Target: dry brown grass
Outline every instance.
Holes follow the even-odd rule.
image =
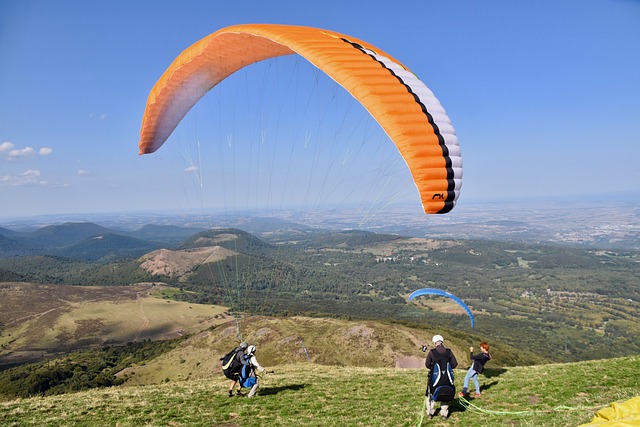
[[[155,251],[149,253],[140,258],[141,262],[140,267],[153,275],[163,275],[169,277],[180,277],[186,275],[201,265],[206,262],[217,262],[236,254],[236,252],[217,246],[194,249],[175,251],[166,249],[162,249]]]
[[[198,332],[228,320],[224,314],[226,307],[194,304],[153,297],[162,287],[146,284],[112,287],[87,287],[58,285],[52,286],[24,283],[0,284],[0,291],[5,298],[0,298],[0,320],[4,325],[0,339],[0,364],[26,360],[54,353],[98,345],[125,343],[131,341],[168,339]]]

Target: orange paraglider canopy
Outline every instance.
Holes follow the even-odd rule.
[[[298,54],[309,61],[347,90],[366,108],[395,144],[410,170],[421,199],[425,213],[447,213],[456,205],[462,181],[462,162],[457,138],[448,116],[436,97],[419,79],[397,60],[369,43],[340,33],[311,27],[264,24],[246,24],[227,27],[215,32],[192,45],[177,57],[156,83],[149,95],[142,123],[139,147],[140,154],[153,153],[163,144],[190,109],[205,93],[234,72],[246,66],[266,59],[285,55]]]

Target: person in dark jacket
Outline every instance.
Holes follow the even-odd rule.
[[[243,341],[239,345],[235,350],[234,358],[236,358],[239,365],[247,364],[244,357],[248,344]],[[229,387],[228,394],[229,397],[233,397],[233,392],[236,384],[239,384],[239,387],[236,393],[238,396],[242,396],[241,391],[242,386],[239,382],[239,372],[234,374],[234,378],[231,382]]]
[[[427,412],[430,419],[435,415],[435,405],[436,401],[440,401],[440,414],[445,420],[449,415],[449,405],[455,396],[455,387],[453,383],[452,371],[446,369],[448,364],[451,370],[456,368],[458,363],[452,351],[444,346],[444,338],[440,335],[436,335],[431,339],[435,347],[430,350],[425,361],[426,368],[429,369],[429,384],[427,388],[427,394],[429,397],[427,400]],[[441,373],[439,384],[432,384],[435,366],[438,365]],[[440,386],[444,386],[440,391],[436,391]]]
[[[472,362],[472,365],[467,372],[464,381],[462,390],[459,394],[460,398],[468,394],[469,381],[472,379],[475,386],[475,397],[481,397],[480,387],[478,375],[484,372],[484,366],[491,358],[489,351],[490,347],[488,343],[483,341],[480,345],[481,352],[476,355],[473,354],[474,348],[470,346],[470,358]]]

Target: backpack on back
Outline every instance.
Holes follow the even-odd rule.
[[[256,378],[253,374],[253,367],[249,361],[250,357],[249,355],[244,356],[246,363],[241,366],[238,379],[242,387],[251,388],[256,382]]]
[[[441,354],[434,350],[430,350],[435,354],[435,363],[429,374],[428,384],[426,393],[432,401],[437,401],[448,402],[453,400],[455,396],[454,374],[449,362],[451,353],[451,349],[447,349],[446,353]]]
[[[239,348],[235,348],[220,359],[221,361],[223,374],[228,378],[232,380],[237,380],[243,365],[240,358],[236,357],[238,352],[244,352]]]

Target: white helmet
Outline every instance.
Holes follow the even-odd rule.
[[[436,344],[439,342],[445,343],[444,342],[444,338],[440,335],[434,335],[432,339],[432,341],[435,345]]]
[[[247,347],[246,354],[250,355],[255,353],[256,349],[257,348],[253,345],[250,345]]]

